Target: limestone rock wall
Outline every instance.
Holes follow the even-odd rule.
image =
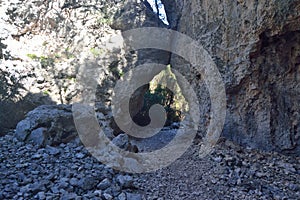
[[[164,26],[142,1],[117,1],[110,1],[96,0],[86,1],[70,0],[48,1],[21,0],[11,1],[0,1],[0,19],[1,23],[0,32],[0,100],[0,135],[8,130],[13,129],[20,120],[24,119],[26,113],[40,105],[49,104],[70,104],[78,101],[81,93],[78,83],[78,74],[83,66],[98,66],[101,71],[98,78],[99,84],[96,96],[98,110],[109,109],[112,88],[121,75],[138,64],[153,59],[161,59],[151,54],[154,52],[137,52],[127,51],[126,44],[121,44],[110,40],[122,35],[121,31],[146,26]],[[143,96],[143,89],[135,94],[134,98],[138,103]],[[133,113],[137,112],[140,106],[133,106]]]
[[[218,0],[184,1],[178,0],[173,4],[166,0],[164,4],[170,7],[166,9],[169,18],[173,17],[172,24],[178,31],[188,35],[199,42],[212,56],[223,78],[226,87],[227,99],[227,115],[223,135],[230,139],[243,145],[266,150],[273,150],[281,152],[300,154],[300,74],[300,45],[299,41],[300,33],[300,1],[289,0],[285,1],[273,0],[269,1],[243,0],[228,0],[222,1]],[[201,109],[203,113],[208,113],[210,104],[208,92],[203,87],[204,85],[200,75],[195,72],[188,63],[173,54],[171,64],[180,71],[185,73],[201,97],[202,104]],[[202,132],[206,129],[204,124],[210,120],[204,117],[200,125]]]

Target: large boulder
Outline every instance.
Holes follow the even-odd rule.
[[[18,139],[25,142],[30,142],[38,146],[55,145],[68,142],[72,140],[77,136],[77,132],[74,124],[71,105],[43,105],[31,111],[27,114],[25,119],[19,122],[16,128],[15,134]]]

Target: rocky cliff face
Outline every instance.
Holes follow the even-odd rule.
[[[222,75],[226,87],[227,99],[227,115],[223,135],[241,144],[255,148],[300,154],[300,81],[300,22],[300,1],[289,0],[285,1],[274,0],[270,1],[249,1],[237,0],[222,1],[214,0],[192,1],[179,1],[175,3],[165,0],[166,11],[172,27],[198,41],[210,53]],[[203,100],[201,109],[204,113],[209,111],[210,102],[208,93],[203,87],[203,80],[190,65],[173,54],[171,64],[180,71],[185,73],[189,79],[194,85]],[[202,119],[203,124],[210,119]],[[206,126],[200,125],[203,131]]]
[[[154,13],[140,1],[108,1],[96,0],[85,2],[64,0],[54,1],[20,1],[2,1],[0,19],[1,23],[0,36],[0,100],[0,134],[13,129],[20,120],[24,119],[25,114],[39,105],[50,104],[69,104],[78,101],[81,92],[78,86],[78,74],[83,66],[98,66],[101,71],[98,78],[99,85],[96,97],[99,110],[108,109],[110,102],[112,88],[121,75],[138,64],[151,60],[166,60],[163,56],[151,55],[156,51],[148,52],[142,51],[138,52],[128,51],[126,46],[110,40],[122,35],[121,31],[146,26],[163,26]],[[143,92],[147,86],[134,94],[135,103],[132,107],[133,113],[137,112],[142,105],[135,102],[142,102]]]

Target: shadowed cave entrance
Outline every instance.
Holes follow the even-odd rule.
[[[156,75],[148,85],[148,89],[146,91],[144,95],[143,101],[143,105],[140,111],[134,116],[132,116],[134,122],[141,126],[145,126],[149,124],[151,120],[149,116],[149,111],[151,107],[156,104],[159,104],[163,106],[166,112],[166,119],[165,126],[172,126],[172,128],[178,128],[180,121],[182,121],[184,117],[184,112],[188,111],[188,105],[184,97],[181,92],[180,87],[177,82],[175,74],[172,73],[171,69],[171,65],[168,65],[165,70]],[[176,91],[172,91],[166,86],[165,82],[167,79],[171,79],[174,85]],[[133,106],[135,104],[129,104]]]
[[[185,117],[184,113],[187,113],[189,110],[188,104],[183,95],[180,88],[175,75],[171,70],[171,65],[168,65],[165,69],[158,74],[151,80],[149,84],[142,86],[135,91],[131,96],[129,106],[129,111],[131,115],[132,120],[138,125],[143,127],[148,125],[151,121],[149,115],[149,111],[152,106],[156,104],[160,104],[165,109],[166,115],[166,119],[165,123],[160,132],[155,135],[151,137],[142,139],[134,137],[127,133],[125,137],[124,131],[120,129],[114,120],[109,124],[113,127],[114,135],[120,138],[129,138],[131,145],[136,149],[127,149],[132,152],[143,151],[150,151],[162,148],[172,140],[176,134],[181,122]],[[171,84],[172,90],[166,87],[166,81]],[[137,101],[136,97],[141,95],[142,94],[141,98]],[[136,107],[140,107],[140,111],[136,112]],[[138,142],[139,144],[139,148],[135,147]]]

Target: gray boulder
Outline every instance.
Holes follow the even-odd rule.
[[[27,114],[25,119],[19,122],[17,126],[15,134],[18,139],[26,142],[30,142],[39,146],[52,145],[57,145],[61,143],[65,143],[70,141],[77,136],[76,128],[75,127],[71,110],[71,105],[45,105],[37,108]]]

